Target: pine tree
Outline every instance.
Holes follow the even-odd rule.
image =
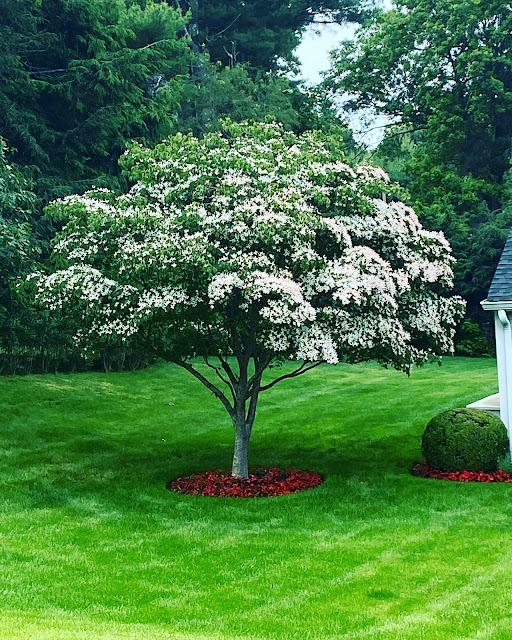
[[[14,159],[18,164],[36,166],[39,189],[44,198],[86,188],[92,181],[109,182],[109,177],[116,172],[117,160],[128,139],[137,137],[148,142],[155,142],[171,132],[186,83],[191,50],[183,33],[184,20],[179,11],[164,3],[148,2],[142,7],[137,4],[128,5],[122,0],[44,0],[30,5],[20,0],[0,0],[0,63],[4,80],[0,94],[0,132],[15,151]]]
[[[183,11],[191,11],[197,32],[197,42],[208,51],[212,59],[231,66],[241,62],[249,63],[253,67],[266,70],[276,68],[280,59],[292,63],[294,49],[298,46],[302,32],[310,24],[318,20],[338,22],[360,20],[367,11],[371,3],[366,0],[316,0],[309,2],[302,0],[293,0],[286,2],[278,0],[177,0]]]

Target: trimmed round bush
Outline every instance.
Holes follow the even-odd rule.
[[[508,451],[508,435],[504,423],[496,416],[487,412],[470,409],[455,409],[441,413],[430,420],[425,429],[422,439],[422,448],[423,454],[429,466],[442,471],[460,471],[464,470],[492,472],[497,470],[499,461]]]

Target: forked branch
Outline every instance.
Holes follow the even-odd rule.
[[[188,362],[181,360],[175,360],[175,364],[183,368],[195,377],[219,399],[226,409],[230,416],[234,417],[234,408],[231,404],[228,399],[222,391],[205,376],[197,370]]]

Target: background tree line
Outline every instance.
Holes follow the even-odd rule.
[[[479,308],[512,220],[509,168],[512,124],[511,9],[501,0],[397,0],[392,11],[381,11],[363,0],[291,0],[285,3],[275,0],[0,0],[0,361],[0,370],[8,372],[82,367],[86,365],[73,348],[62,320],[34,310],[14,283],[38,266],[44,270],[49,241],[59,223],[42,214],[44,205],[53,198],[84,191],[93,186],[120,189],[126,186],[117,162],[129,139],[152,145],[177,130],[199,134],[219,128],[222,118],[276,120],[295,132],[320,128],[344,139],[348,150],[382,164],[402,186],[426,226],[446,232],[457,258],[456,290],[469,301],[469,316],[459,337],[460,353],[488,353],[490,343],[479,329],[486,321]],[[354,40],[341,46],[334,56],[332,69],[321,88],[309,89],[288,77],[298,65],[293,53],[305,28],[314,22],[340,22],[357,20],[362,26]],[[391,118],[383,142],[370,154],[357,147],[343,121],[344,111],[368,109]],[[111,350],[104,353],[104,367],[143,364],[144,355]],[[345,102],[341,115],[338,107],[340,94]]]

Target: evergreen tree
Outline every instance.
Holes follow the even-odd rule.
[[[45,197],[86,188],[92,181],[109,182],[127,140],[135,136],[154,143],[172,130],[185,85],[191,52],[183,32],[184,20],[179,12],[165,3],[148,2],[142,7],[136,4],[128,5],[122,0],[43,0],[39,3],[28,3],[21,0],[0,0],[0,58],[3,80],[0,95],[0,132],[16,152],[13,160],[22,165],[31,165],[36,168],[40,192]]]
[[[279,60],[293,61],[293,52],[300,42],[301,34],[306,27],[316,21],[326,21],[339,22],[360,20],[371,3],[367,0],[292,0],[285,2],[278,0],[177,0],[183,11],[191,11],[193,15],[197,42],[208,51],[212,59],[232,66],[238,62],[246,62],[259,69],[267,70],[277,67]]]

